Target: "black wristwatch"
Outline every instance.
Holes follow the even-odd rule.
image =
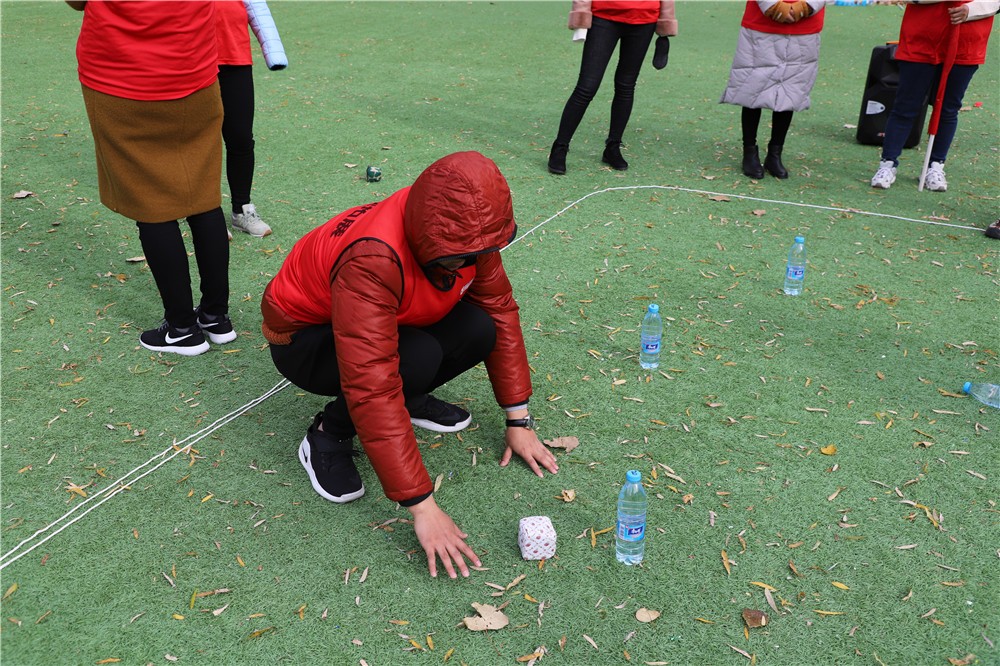
[[[527,417],[518,419],[506,419],[506,428],[519,427],[531,430],[535,430],[535,421],[530,414]]]

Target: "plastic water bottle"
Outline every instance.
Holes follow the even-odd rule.
[[[646,492],[641,483],[641,473],[636,470],[629,470],[626,475],[626,482],[619,493],[617,513],[616,546],[616,557],[618,561],[628,565],[638,564],[642,561],[644,553],[647,500]]]
[[[641,325],[641,337],[640,364],[643,369],[654,369],[658,367],[658,362],[661,346],[663,324],[658,304],[649,304]]]
[[[963,386],[963,392],[974,397],[985,405],[1000,409],[1000,385],[985,383],[979,383],[965,382]]]
[[[803,236],[796,236],[793,244],[790,248],[786,267],[786,272],[784,284],[784,293],[787,295],[799,295],[802,291],[806,266],[806,253],[804,245],[805,240]]]

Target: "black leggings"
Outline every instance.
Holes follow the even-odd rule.
[[[190,272],[187,253],[178,222],[174,221],[158,223],[137,223],[141,245],[163,302],[165,319],[173,326],[185,328],[194,324],[195,319]],[[200,307],[205,313],[214,315],[228,314],[229,286],[228,268],[229,260],[229,245],[225,219],[220,208],[187,217],[200,278],[201,296]]]
[[[743,107],[741,118],[743,141],[744,146],[756,146],[758,129],[763,109]],[[783,147],[793,116],[793,111],[773,111],[770,144]]]
[[[491,317],[479,307],[461,301],[441,321],[423,328],[399,326],[399,371],[408,408],[412,408],[430,392],[483,361],[493,349],[496,337],[495,326]],[[288,345],[270,345],[272,361],[280,373],[298,387],[315,394],[336,397],[324,408],[323,429],[339,440],[353,437],[356,433],[344,399],[332,328],[330,323],[308,327],[297,331]]]
[[[251,202],[251,191],[255,161],[253,132],[254,110],[254,86],[252,72],[252,66],[220,65],[218,77],[224,111],[222,133],[226,151],[226,174],[230,191],[232,210],[236,213],[242,213],[242,206]]]
[[[655,31],[656,24],[629,24],[593,17],[583,48],[581,67],[576,86],[565,106],[556,139],[556,143],[569,144],[589,105],[599,88],[616,45],[620,42],[619,58],[614,77],[614,96],[612,102],[608,142],[620,142],[632,111],[635,87],[641,67]]]

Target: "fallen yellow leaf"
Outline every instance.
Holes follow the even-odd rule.
[[[249,636],[249,638],[252,639],[256,638],[266,633],[274,630],[275,628],[274,626],[270,626],[253,632]]]
[[[835,581],[831,581],[831,584],[835,587],[842,590],[848,590],[851,588],[845,584]]]
[[[837,453],[837,448],[835,444],[831,444],[825,447],[821,447],[820,452],[825,455],[831,456]]]
[[[728,577],[731,573],[731,568],[727,554],[726,550],[722,549],[721,554],[722,561]]]

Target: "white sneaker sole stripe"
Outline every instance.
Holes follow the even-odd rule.
[[[209,351],[210,346],[207,341],[199,345],[183,347],[179,346],[164,346],[160,347],[147,344],[140,339],[141,346],[152,351],[168,353],[175,353],[184,356],[196,356]]]
[[[213,344],[224,344],[232,341],[237,338],[237,334],[234,330],[223,334],[216,334],[205,328],[201,329]]]
[[[471,424],[472,418],[471,414],[466,419],[452,426],[445,426],[435,422],[423,419],[415,418],[410,419],[412,425],[436,432],[446,433],[457,432],[463,430]]]

